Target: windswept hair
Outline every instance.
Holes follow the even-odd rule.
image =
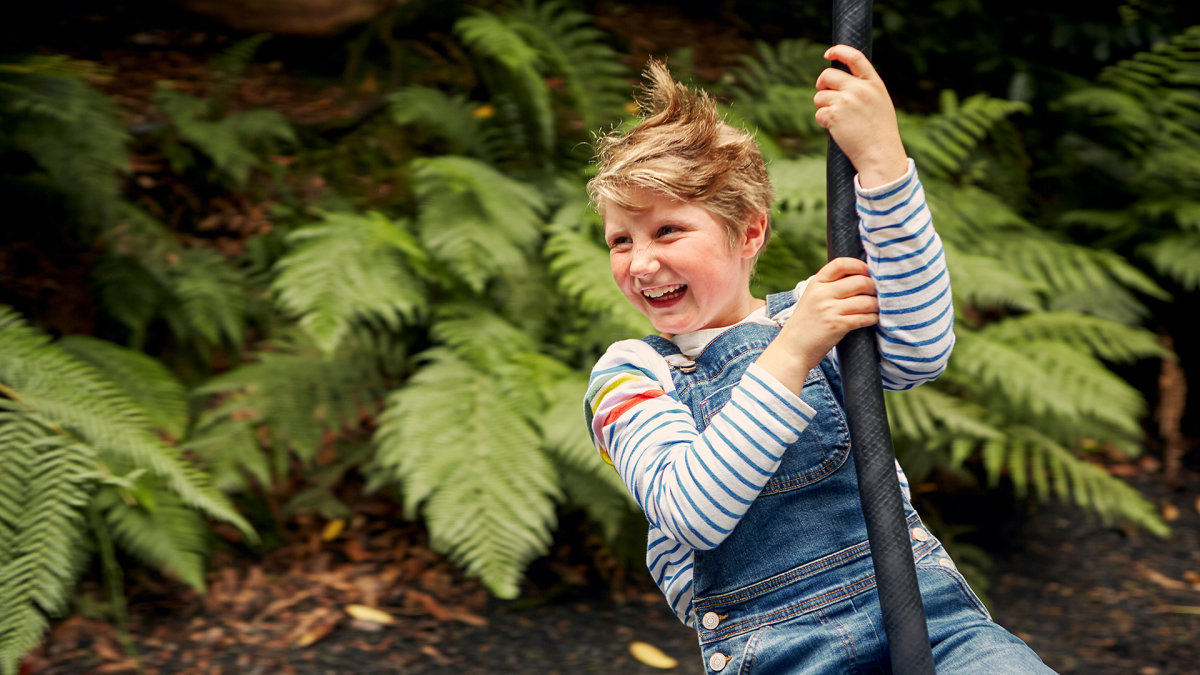
[[[682,201],[692,202],[708,211],[726,226],[732,246],[744,231],[750,217],[764,212],[769,215],[774,193],[761,153],[750,135],[725,123],[719,116],[715,102],[704,91],[691,89],[673,79],[664,63],[651,59],[643,74],[647,82],[639,102],[642,120],[627,133],[613,132],[598,139],[598,174],[587,183],[588,194],[601,213],[608,202],[634,211],[645,206],[634,202],[632,192],[638,188],[649,189]]]

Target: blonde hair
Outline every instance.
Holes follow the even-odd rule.
[[[649,189],[679,200],[693,203],[705,209],[726,226],[731,246],[735,245],[744,232],[751,217],[764,212],[768,217],[766,236],[770,234],[769,215],[774,193],[760,150],[749,134],[726,123],[719,116],[715,102],[704,91],[691,89],[673,79],[664,63],[651,58],[643,74],[648,82],[639,101],[642,120],[624,135],[615,131],[598,139],[598,173],[587,183],[588,194],[601,214],[607,202],[632,210],[645,207],[633,201],[632,192],[638,188]]]

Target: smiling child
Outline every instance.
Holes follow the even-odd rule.
[[[868,260],[837,258],[791,289],[759,299],[749,292],[755,261],[769,238],[773,192],[761,154],[750,136],[722,122],[710,98],[673,81],[664,65],[651,61],[643,120],[626,134],[615,133],[600,139],[599,172],[587,186],[603,220],[613,277],[622,292],[661,334],[614,343],[593,369],[584,407],[596,449],[619,474],[648,519],[647,568],[680,620],[697,630],[706,667],[712,672],[757,673],[888,672],[889,662],[845,419],[835,345],[849,330],[876,325],[884,387],[901,391],[933,379],[943,371],[954,343],[952,299],[944,257],[914,164],[903,151],[890,98],[876,71],[860,52],[839,44],[825,54],[850,66],[850,73],[828,68],[817,79],[816,116],[855,166],[860,227]],[[935,660],[940,673],[1051,673],[1027,646],[995,623],[909,503],[906,480],[897,465]]]

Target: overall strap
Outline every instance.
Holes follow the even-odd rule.
[[[767,313],[768,317],[774,317],[783,310],[795,304],[796,300],[794,291],[787,291],[771,294],[766,297],[767,308]]]
[[[679,349],[674,343],[660,335],[652,334],[641,339],[654,348],[661,356],[665,357],[681,353]]]

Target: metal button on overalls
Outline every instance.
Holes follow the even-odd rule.
[[[709,660],[709,667],[714,671],[718,672],[724,669],[729,661],[729,657],[720,653],[713,653]]]
[[[708,630],[714,630],[720,623],[720,617],[714,612],[707,612],[702,618],[701,622],[704,628]]]

